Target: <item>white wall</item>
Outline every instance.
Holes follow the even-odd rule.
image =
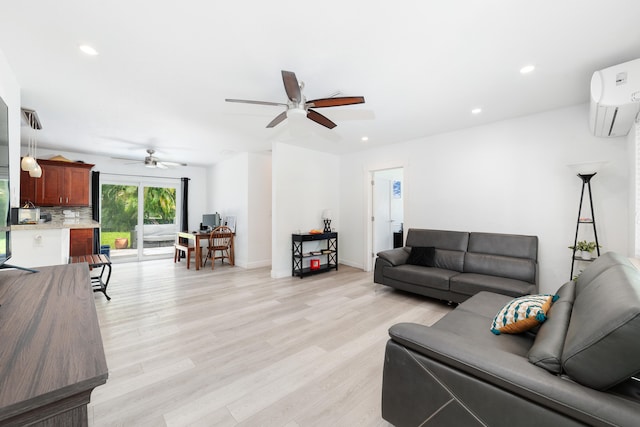
[[[19,206],[19,183],[20,171],[19,167],[20,157],[20,125],[21,115],[20,108],[21,102],[19,85],[2,51],[0,51],[0,95],[8,107],[9,133],[9,146],[11,201],[11,206],[15,207]]]
[[[312,228],[323,229],[322,213],[323,209],[330,209],[335,217],[330,225],[339,232],[339,256],[342,249],[343,237],[339,212],[339,194],[342,181],[339,176],[340,168],[340,160],[338,156],[306,149],[282,143],[273,143],[272,184],[272,210],[273,214],[272,237],[272,267],[271,276],[275,278],[291,275],[291,234],[298,231],[307,232]]]
[[[632,128],[627,137],[629,177],[628,176],[629,195],[628,199],[629,209],[629,216],[628,220],[629,226],[629,231],[628,254],[637,258],[640,254],[640,249],[638,235],[638,221],[640,217],[637,213],[639,206],[637,206],[637,194],[639,190],[637,177],[638,171],[638,166],[637,162],[639,157],[637,151],[640,144],[640,122],[637,122]]]
[[[566,165],[588,161],[607,160],[609,164],[591,181],[599,241],[605,251],[611,250],[627,254],[629,245],[628,143],[626,138],[598,138],[590,135],[587,125],[588,104],[572,107],[416,140],[344,156],[341,160],[342,191],[340,201],[341,221],[344,229],[341,236],[341,260],[364,268],[367,239],[367,202],[366,177],[369,170],[404,165],[405,231],[410,227],[538,235],[539,239],[539,281],[541,292],[553,292],[569,278],[571,253],[567,247],[573,243],[582,182]]]
[[[209,179],[209,185],[210,201],[208,205],[209,213],[218,212],[223,216],[236,215],[235,259],[236,265],[246,268],[253,268],[271,265],[271,158],[270,154],[242,153],[220,162],[210,168]]]
[[[248,228],[249,243],[247,268],[251,268],[267,266],[271,266],[272,250],[271,228],[272,224],[272,171],[271,167],[272,157],[270,153],[249,153],[248,158],[249,163],[248,174],[249,187],[248,192],[248,205],[249,209]]]

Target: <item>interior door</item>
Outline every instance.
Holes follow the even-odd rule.
[[[367,262],[367,272],[372,269],[376,254],[381,251],[394,248],[394,234],[397,233],[399,245],[402,240],[404,219],[404,201],[403,168],[392,168],[390,169],[371,171],[371,178],[372,190],[370,195],[372,223],[369,232],[369,245],[367,249],[370,253],[370,257]]]
[[[381,177],[376,173],[374,178],[373,199],[373,217],[374,215],[373,228],[373,253],[376,254],[381,251],[393,248],[393,232],[391,227],[392,223],[390,211],[391,185],[391,180],[386,178]]]

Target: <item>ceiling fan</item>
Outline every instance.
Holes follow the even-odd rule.
[[[308,101],[303,93],[304,86],[304,82],[298,82],[294,72],[282,70],[282,77],[288,101],[284,103],[236,99],[225,99],[226,102],[244,103],[253,104],[275,106],[283,106],[287,109],[281,113],[272,120],[266,127],[271,128],[276,126],[287,118],[305,116],[309,119],[332,130],[337,125],[329,119],[311,108],[320,108],[358,104],[365,103],[364,97],[360,96],[342,97],[334,97],[322,98]]]
[[[164,161],[159,160],[158,158],[154,156],[155,150],[151,149],[147,149],[148,156],[145,157],[143,163],[146,167],[153,168],[166,169],[173,166],[187,166],[187,164],[183,163]],[[127,160],[134,161],[135,163],[139,163],[139,160],[135,159],[114,157],[114,159]]]

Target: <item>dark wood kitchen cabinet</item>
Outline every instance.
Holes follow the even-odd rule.
[[[21,191],[20,199],[22,205],[29,201],[38,206],[89,206],[90,170],[95,165],[83,163],[37,159],[38,163],[42,169],[42,175],[39,179],[30,177],[28,172],[21,171],[21,181],[20,185]]]

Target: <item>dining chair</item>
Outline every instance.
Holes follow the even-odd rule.
[[[183,254],[186,258],[187,264],[187,269],[191,268],[190,267],[191,253],[196,254],[196,249],[193,243],[190,239],[180,238],[176,232],[174,248],[174,263],[179,262]]]
[[[206,264],[206,260],[211,260],[212,269],[214,269],[214,263],[216,259],[220,259],[223,264],[225,258],[229,260],[230,265],[234,265],[232,243],[233,245],[233,234],[230,228],[226,226],[218,226],[210,234],[207,255],[204,261],[203,266]]]

